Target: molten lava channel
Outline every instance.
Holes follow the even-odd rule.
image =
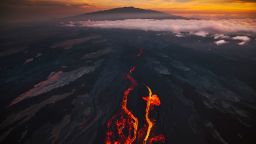
[[[155,125],[155,124],[154,120],[150,119],[150,110],[151,112],[153,106],[160,106],[161,103],[159,98],[158,95],[152,93],[151,87],[147,86],[146,87],[148,91],[148,96],[141,98],[146,101],[145,116],[146,123],[144,128],[138,129],[139,127],[139,121],[138,119],[127,106],[128,100],[128,98],[131,93],[136,87],[138,84],[134,78],[133,79],[132,75],[135,70],[135,69],[134,65],[130,70],[128,74],[126,76],[127,80],[130,82],[130,86],[123,92],[123,96],[121,108],[121,112],[118,114],[113,116],[107,123],[107,132],[106,137],[105,144],[131,144],[135,143],[151,144],[154,142],[158,142],[164,143],[165,141],[165,136],[163,135],[153,135],[152,133],[152,129]],[[141,56],[143,51],[139,51],[141,52],[136,56]]]

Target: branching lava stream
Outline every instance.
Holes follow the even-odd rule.
[[[151,133],[155,123],[154,120],[150,120],[150,110],[151,112],[153,106],[160,106],[161,103],[159,97],[155,94],[153,94],[151,89],[148,85],[146,87],[148,91],[148,96],[141,98],[146,101],[145,117],[146,123],[144,128],[138,129],[139,127],[139,121],[137,117],[127,108],[128,98],[131,93],[136,87],[138,84],[134,78],[133,79],[132,75],[135,70],[135,66],[133,66],[130,70],[128,74],[126,76],[127,80],[130,82],[130,86],[123,92],[123,98],[121,108],[121,112],[116,115],[113,116],[107,123],[107,132],[106,137],[105,144],[129,144],[138,143],[147,144],[151,144],[154,142],[158,142],[164,143],[165,139],[164,135],[159,135],[153,136],[153,134]],[[142,55],[143,51],[141,50],[137,56],[139,57]]]

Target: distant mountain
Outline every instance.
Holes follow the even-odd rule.
[[[138,8],[130,7],[124,7],[120,8],[116,8],[108,10],[99,11],[90,13],[87,13],[67,18],[70,20],[113,20],[132,19],[186,19],[186,18],[179,16],[172,15],[165,13],[157,11],[151,10],[142,9]]]

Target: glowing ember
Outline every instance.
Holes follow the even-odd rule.
[[[138,130],[139,125],[139,121],[138,118],[127,108],[128,97],[138,84],[137,84],[136,80],[132,77],[132,73],[135,71],[135,67],[133,66],[130,70],[126,77],[129,81],[131,83],[129,87],[124,91],[123,95],[122,106],[121,104],[122,111],[118,114],[114,116],[108,121],[107,126],[108,130],[106,136],[105,144],[131,144],[135,142],[138,143],[148,144],[152,144],[154,142],[165,142],[165,138],[163,135],[153,136],[152,136],[151,132],[153,127],[155,123],[150,118],[150,111],[153,106],[160,106],[161,103],[159,97],[155,94],[153,94],[151,89],[147,85],[146,87],[148,90],[148,96],[142,98],[146,101],[146,110],[145,117],[147,124],[142,128]],[[141,56],[143,52],[142,49],[139,54],[136,56]]]
[[[154,142],[160,142],[164,143],[165,141],[165,136],[163,135],[159,135],[151,138],[150,137],[149,144],[152,144]]]

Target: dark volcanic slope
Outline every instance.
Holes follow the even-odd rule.
[[[130,7],[121,7],[123,8],[118,8],[107,10],[90,13],[78,15],[73,17],[67,18],[67,20],[113,20],[132,19],[179,19],[183,18],[184,20],[184,17],[177,16],[168,14],[162,12],[151,10],[147,10],[138,8]]]
[[[256,112],[255,91],[256,87],[255,82],[256,74],[255,60],[245,56],[238,58],[231,53],[227,55],[216,49],[202,50],[179,44],[177,37],[170,33],[161,33],[138,31],[83,29],[78,28],[38,27],[30,27],[29,33],[33,36],[33,42],[23,42],[24,48],[2,54],[0,61],[1,70],[0,85],[1,98],[0,142],[6,144],[47,144],[51,143],[72,144],[100,144],[104,142],[106,131],[106,123],[108,119],[119,111],[123,92],[129,84],[125,77],[131,66],[136,65],[136,70],[133,74],[139,85],[129,97],[128,106],[141,121],[145,112],[145,102],[140,98],[146,94],[144,84],[149,85],[154,92],[158,94],[162,102],[161,106],[156,108],[152,116],[156,118],[157,126],[154,134],[162,133],[167,137],[167,144],[249,144],[256,143],[255,136]],[[187,44],[205,40],[195,36],[182,39],[188,43]],[[243,50],[251,51],[255,50],[245,47],[232,49],[234,53]],[[145,54],[138,59],[136,55],[143,48]],[[25,30],[19,29],[19,35],[28,34],[27,27]],[[14,40],[17,33],[17,28],[9,38]],[[44,31],[49,31],[46,36],[42,35]],[[3,43],[7,46],[12,47],[9,43]],[[14,104],[8,107],[10,103]]]

